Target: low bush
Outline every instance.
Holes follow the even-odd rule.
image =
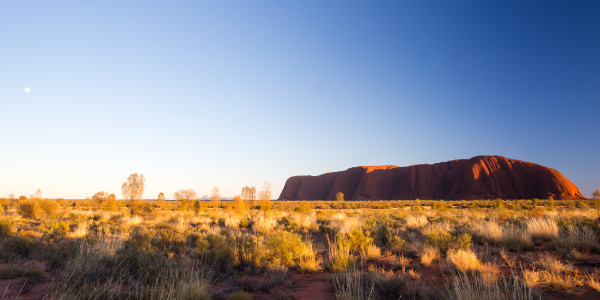
[[[350,246],[348,241],[344,239],[333,239],[328,238],[328,261],[325,267],[327,271],[332,272],[340,272],[349,270],[355,267],[356,263],[350,254]]]
[[[0,218],[0,238],[1,238],[9,236],[13,234],[13,222],[8,218]]]
[[[31,263],[25,266],[10,264],[0,264],[0,279],[7,279],[21,277],[25,277],[30,282],[39,280],[43,275],[43,271],[41,267],[36,263]]]
[[[575,249],[581,251],[591,251],[598,252],[597,237],[593,230],[585,226],[573,226],[569,225],[565,230],[561,231],[558,239],[554,240],[554,245],[557,250],[564,251],[570,251],[571,249]]]
[[[4,242],[2,250],[6,253],[16,255],[22,257],[28,257],[30,254],[33,246],[33,242],[30,238],[18,236],[7,238]]]
[[[19,203],[18,208],[18,213],[22,216],[26,218],[35,219],[39,219],[44,217],[45,215],[44,211],[37,200],[24,200]]]

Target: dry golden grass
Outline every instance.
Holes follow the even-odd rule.
[[[568,251],[572,249],[576,249],[581,251],[598,250],[597,237],[594,231],[590,228],[585,227],[581,226],[577,226],[569,225],[565,230],[561,232],[559,238],[554,241],[554,243],[557,249],[562,249]]]
[[[501,249],[499,253],[502,260],[506,263],[508,267],[513,268],[515,265],[516,260],[515,257],[510,256],[510,255],[505,249]]]
[[[564,263],[557,259],[553,256],[546,253],[542,255],[536,265],[541,268],[550,272],[573,272],[576,270],[572,264]]]
[[[446,286],[446,290],[447,298],[461,300],[474,300],[485,299],[492,300],[519,299],[527,300],[536,298],[531,287],[523,283],[520,279],[515,276],[504,276],[496,278],[490,281],[483,273],[470,273],[458,272],[453,274],[452,278]]]
[[[585,277],[585,281],[588,287],[589,287],[593,290],[600,292],[600,273],[597,269],[594,273],[588,274]]]
[[[426,225],[428,224],[428,220],[426,216],[424,215],[410,215],[406,217],[406,224],[407,228],[415,230],[418,229],[422,228]]]
[[[537,285],[547,288],[575,292],[584,285],[584,279],[580,277],[577,271],[572,264],[562,262],[550,255],[546,254],[541,256],[539,260],[536,264],[542,270],[534,270],[527,275],[531,278],[529,279],[537,277]]]
[[[536,287],[539,285],[540,281],[540,273],[534,270],[523,270],[523,280],[526,285],[531,288]]]
[[[88,229],[88,224],[87,222],[83,222],[76,227],[73,232],[72,232],[68,235],[72,238],[83,238],[87,235]]]
[[[258,213],[257,215],[253,216],[254,227],[253,228],[258,232],[262,233],[266,233],[272,230],[277,224],[277,219],[273,216],[270,214]]]
[[[493,244],[498,244],[502,239],[503,235],[503,231],[502,227],[497,222],[493,221],[486,221],[488,222],[475,223],[472,229],[473,236],[474,234]]]
[[[570,253],[573,257],[575,260],[579,260],[584,261],[589,259],[590,257],[590,255],[589,250],[585,249],[585,250],[580,251],[574,248],[573,247],[570,251]]]
[[[365,250],[365,253],[366,259],[370,260],[371,259],[376,259],[381,257],[382,256],[380,248],[373,244],[369,244]]]
[[[438,249],[434,247],[425,246],[422,250],[420,254],[420,261],[424,266],[428,267],[434,262],[440,259],[441,257]]]
[[[462,272],[477,271],[481,270],[483,265],[476,255],[476,254],[469,250],[464,250],[461,249],[457,250],[452,250],[448,251],[447,256],[447,260],[453,267]]]
[[[532,218],[526,221],[526,226],[528,235],[533,239],[546,240],[546,241],[560,237],[559,236],[559,231],[558,226],[555,220],[548,218]]]
[[[182,278],[190,274],[181,268],[191,263],[201,261],[219,274],[214,278],[231,278],[243,274],[272,277],[293,272],[324,272],[339,273],[338,295],[369,295],[382,299],[413,298],[443,298],[449,295],[454,299],[530,299],[532,289],[559,290],[568,293],[590,292],[600,288],[599,272],[581,274],[572,262],[589,260],[598,250],[596,214],[585,210],[570,210],[558,200],[555,212],[544,212],[545,217],[532,218],[528,210],[510,210],[509,201],[503,210],[497,210],[490,201],[454,202],[444,203],[444,209],[429,209],[431,202],[424,201],[421,206],[409,201],[361,202],[274,202],[271,211],[249,206],[243,214],[236,212],[232,204],[223,201],[220,210],[209,208],[181,210],[179,203],[167,201],[159,206],[146,202],[133,209],[119,202],[115,211],[100,210],[88,201],[61,203],[50,218],[35,219],[19,213],[16,204],[1,204],[0,220],[4,229],[0,231],[3,247],[0,256],[4,265],[13,266],[32,259],[47,260],[58,269],[81,274],[84,281],[54,270],[60,289],[53,290],[51,299],[82,298],[99,298],[174,297],[178,292],[182,295],[207,295],[206,285],[194,291],[197,282],[188,278],[176,287],[164,276],[159,283],[146,281],[157,276],[156,265],[164,266]],[[536,254],[520,252],[533,250],[533,241],[552,241],[547,254],[534,261]],[[448,282],[447,295],[437,287],[428,286],[431,274]],[[523,269],[514,276],[503,276],[499,269],[506,267]],[[367,266],[377,266],[377,270],[364,271]],[[226,298],[227,294],[216,294],[215,298]],[[134,282],[130,289],[125,278]],[[77,286],[79,291],[68,290],[72,286]],[[474,239],[467,242],[469,232]],[[5,267],[8,274],[12,267]]]

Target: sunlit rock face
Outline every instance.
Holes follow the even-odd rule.
[[[385,200],[434,199],[457,200],[492,199],[518,199],[547,198],[551,196],[555,199],[585,199],[577,187],[556,170],[538,164],[497,156],[479,156],[469,159],[462,159],[439,163],[399,167],[391,165],[381,166],[363,166],[351,168],[344,171],[328,173],[317,176],[294,176],[288,179],[278,200],[335,200],[337,192],[343,192],[345,200]]]

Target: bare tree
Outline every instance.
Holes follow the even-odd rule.
[[[255,203],[254,202],[256,198],[256,189],[254,186],[250,187],[251,186],[244,186],[241,191],[242,197],[245,201],[250,201],[248,204],[249,207],[251,210]]]
[[[41,189],[38,189],[31,197],[31,198],[36,199],[41,199],[42,197],[42,193]]]
[[[260,210],[266,212],[270,212],[272,208],[271,197],[271,186],[269,182],[265,180],[263,187],[263,189],[259,192],[258,199],[259,197],[259,202]]]
[[[183,189],[174,193],[174,198],[177,200],[181,201],[186,200],[188,201],[197,199],[198,197],[196,193],[193,189]]]
[[[158,206],[162,206],[164,204],[165,200],[165,196],[163,192],[160,192],[157,197],[157,204]]]
[[[254,186],[250,187],[251,186],[246,186],[242,188],[242,198],[246,201],[254,201],[256,198],[256,189]]]
[[[92,196],[92,200],[96,202],[98,204],[100,204],[105,201],[108,200],[109,194],[103,191],[100,191],[98,192]]]
[[[218,188],[219,187],[213,187],[211,194],[211,200],[213,203],[213,207],[216,209],[214,210],[218,210],[220,203],[220,192]]]
[[[267,181],[265,181],[263,187],[263,188],[259,193],[259,197],[258,195],[259,200],[264,201],[270,201],[271,199],[271,186],[269,182]]]
[[[198,198],[197,194],[196,193],[193,189],[183,189],[174,193],[174,198],[179,201],[181,201],[181,209],[186,211],[189,205],[190,201],[197,200]]]
[[[133,201],[137,200],[141,200],[143,194],[144,188],[144,184],[145,180],[143,174],[134,173],[129,176],[127,180],[122,186],[122,193],[125,200]]]

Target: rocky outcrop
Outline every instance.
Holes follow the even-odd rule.
[[[577,187],[556,170],[538,164],[496,156],[479,156],[469,159],[463,159],[433,164],[414,165],[406,167],[388,166],[364,166],[351,168],[344,171],[328,173],[317,176],[295,176],[288,179],[278,200],[335,200],[336,193],[342,192],[347,200],[386,200],[397,199],[401,200],[418,199],[470,200],[479,199],[518,199],[547,198],[551,196],[555,199],[585,199]]]

